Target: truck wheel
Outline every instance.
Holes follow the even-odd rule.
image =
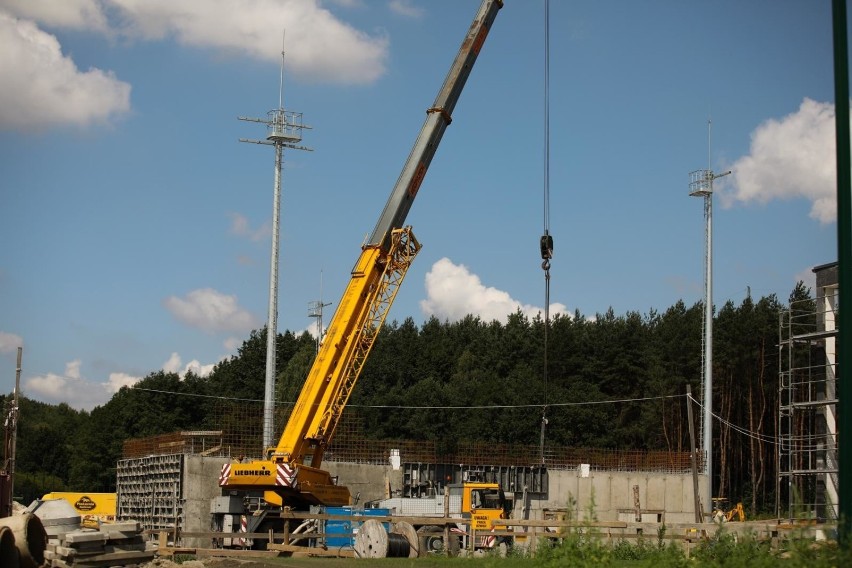
[[[418,538],[420,545],[420,550],[427,554],[436,554],[444,552],[443,533],[440,527],[431,525],[422,527],[417,530]]]

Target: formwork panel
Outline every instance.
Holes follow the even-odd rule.
[[[139,521],[147,530],[162,531],[174,531],[182,526],[183,505],[182,507],[184,458],[180,453],[171,455],[159,455],[121,460],[117,464],[117,492],[116,515],[118,521]]]

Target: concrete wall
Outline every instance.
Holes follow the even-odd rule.
[[[187,532],[211,532],[211,501],[222,493],[219,481],[222,465],[228,462],[229,458],[217,457],[204,457],[196,455],[185,455],[184,466],[183,524],[182,529]],[[210,546],[210,539],[184,539],[183,545],[188,547],[205,548]]]
[[[549,471],[549,493],[544,499],[531,499],[531,518],[540,518],[536,512],[545,509],[571,509],[576,519],[583,520],[593,516],[601,521],[616,520],[635,521],[634,504],[634,486],[638,486],[639,505],[642,510],[664,511],[666,523],[687,523],[695,521],[693,481],[692,474],[683,475],[624,472],[590,471],[588,477],[582,477],[578,471]],[[699,475],[699,491],[706,488],[706,476]],[[655,522],[655,518],[646,516],[641,520]],[[702,503],[709,503],[707,496],[701,494]],[[627,509],[632,512],[620,511]]]
[[[635,520],[633,485],[638,486],[640,506],[644,510],[664,510],[666,523],[689,523],[694,521],[692,474],[679,475],[644,473],[591,471],[584,478],[578,470],[550,470],[549,474],[549,493],[543,496],[532,496],[529,500],[528,519],[542,519],[545,510],[572,510],[575,519],[586,520],[592,507],[597,520]],[[210,530],[210,503],[213,498],[222,494],[218,482],[221,467],[228,459],[186,455],[184,472],[183,531],[206,532]],[[387,465],[382,465],[324,462],[331,474],[339,477],[339,483],[349,487],[353,497],[360,494],[359,504],[385,497],[386,486],[396,489],[402,487],[402,472]],[[520,519],[523,514],[522,496],[517,494],[513,516]],[[706,488],[706,478],[699,475],[699,490]],[[657,518],[647,514],[642,521],[655,522]],[[184,546],[208,546],[208,543],[194,542]],[[707,495],[701,494],[705,507],[710,501]],[[619,509],[630,509],[629,513],[619,513]]]
[[[665,521],[669,523],[686,523],[695,522],[692,474],[681,475],[627,472],[590,471],[586,478],[577,470],[548,470],[549,490],[547,495],[540,496],[534,495],[529,499],[529,519],[542,518],[544,510],[571,509],[577,519],[584,520],[592,509],[597,520],[635,520],[633,485],[639,486],[639,502],[642,510],[665,510]],[[360,503],[385,498],[385,485],[389,482],[392,489],[399,489],[402,485],[402,472],[387,466],[330,462],[325,462],[323,466],[328,468],[332,475],[339,477],[339,483],[348,486],[353,496],[360,493]],[[699,489],[706,512],[710,500],[706,494],[706,476],[699,475]],[[517,494],[513,517],[520,517],[523,512],[522,495]],[[630,509],[629,518],[619,514],[619,509]]]

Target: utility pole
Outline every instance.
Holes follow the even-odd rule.
[[[12,516],[13,512],[14,492],[14,478],[16,459],[17,426],[19,415],[20,376],[22,368],[22,346],[17,348],[17,359],[15,389],[11,403],[7,411],[4,422],[5,437],[4,450],[5,463],[0,475],[0,480],[4,486],[3,494],[0,498],[4,510],[0,511],[0,518]]]
[[[712,420],[713,352],[712,348],[713,338],[713,305],[712,282],[713,278],[712,249],[712,207],[713,181],[719,178],[728,175],[731,171],[716,175],[709,167],[710,157],[710,133],[711,123],[708,119],[708,169],[690,172],[689,196],[704,198],[705,237],[705,276],[704,315],[702,387],[703,391],[703,406],[702,449],[705,454],[705,472],[707,476],[707,501],[712,503],[713,489]]]
[[[282,58],[278,108],[268,112],[266,119],[258,118],[238,117],[239,120],[265,124],[267,128],[267,139],[259,140],[241,138],[240,142],[269,145],[274,146],[275,154],[272,234],[267,332],[267,344],[265,382],[263,428],[263,446],[264,452],[273,445],[274,396],[276,373],[277,303],[278,289],[281,180],[281,173],[283,165],[283,148],[287,148],[311,151],[311,149],[300,145],[302,129],[311,129],[302,123],[302,114],[283,109],[284,53],[282,48]]]

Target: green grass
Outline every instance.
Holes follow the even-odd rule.
[[[637,540],[618,540],[612,544],[590,527],[568,529],[557,542],[542,538],[537,544],[535,558],[530,557],[524,549],[511,549],[507,558],[492,556],[468,558],[450,558],[439,556],[412,559],[404,558],[369,559],[309,558],[251,558],[251,568],[316,568],[322,566],[378,568],[453,568],[462,566],[472,568],[505,568],[517,566],[524,568],[766,568],[782,567],[799,568],[840,568],[852,565],[852,549],[840,549],[834,541],[816,542],[811,538],[790,537],[773,548],[768,541],[749,536],[738,536],[721,530],[713,537],[693,545],[688,554],[682,542],[665,538],[665,527],[661,528],[656,536]]]
[[[852,551],[839,549],[835,542],[815,542],[811,539],[794,538],[782,542],[773,550],[768,541],[760,540],[750,536],[740,537],[721,531],[714,537],[698,544],[690,550],[689,557],[680,541],[666,541],[662,530],[658,539],[645,539],[634,542],[618,541],[611,547],[592,531],[583,529],[566,535],[561,543],[553,546],[543,546],[529,565],[537,567],[637,567],[660,568],[699,567],[718,568],[768,568],[772,567],[833,568],[852,566]]]
[[[576,531],[564,536],[562,542],[551,545],[541,540],[535,559],[515,550],[506,558],[491,556],[476,558],[448,558],[444,557],[367,559],[297,558],[277,558],[251,559],[252,568],[263,566],[273,568],[316,568],[322,566],[349,568],[357,566],[364,568],[451,568],[464,566],[470,568],[505,568],[517,566],[524,568],[714,568],[772,568],[776,567],[805,568],[839,568],[852,565],[852,551],[839,549],[834,542],[816,542],[805,539],[791,539],[780,544],[777,549],[771,549],[769,543],[751,538],[738,538],[724,532],[693,547],[688,558],[681,542],[654,538],[628,542],[622,540],[610,545],[591,531]]]

